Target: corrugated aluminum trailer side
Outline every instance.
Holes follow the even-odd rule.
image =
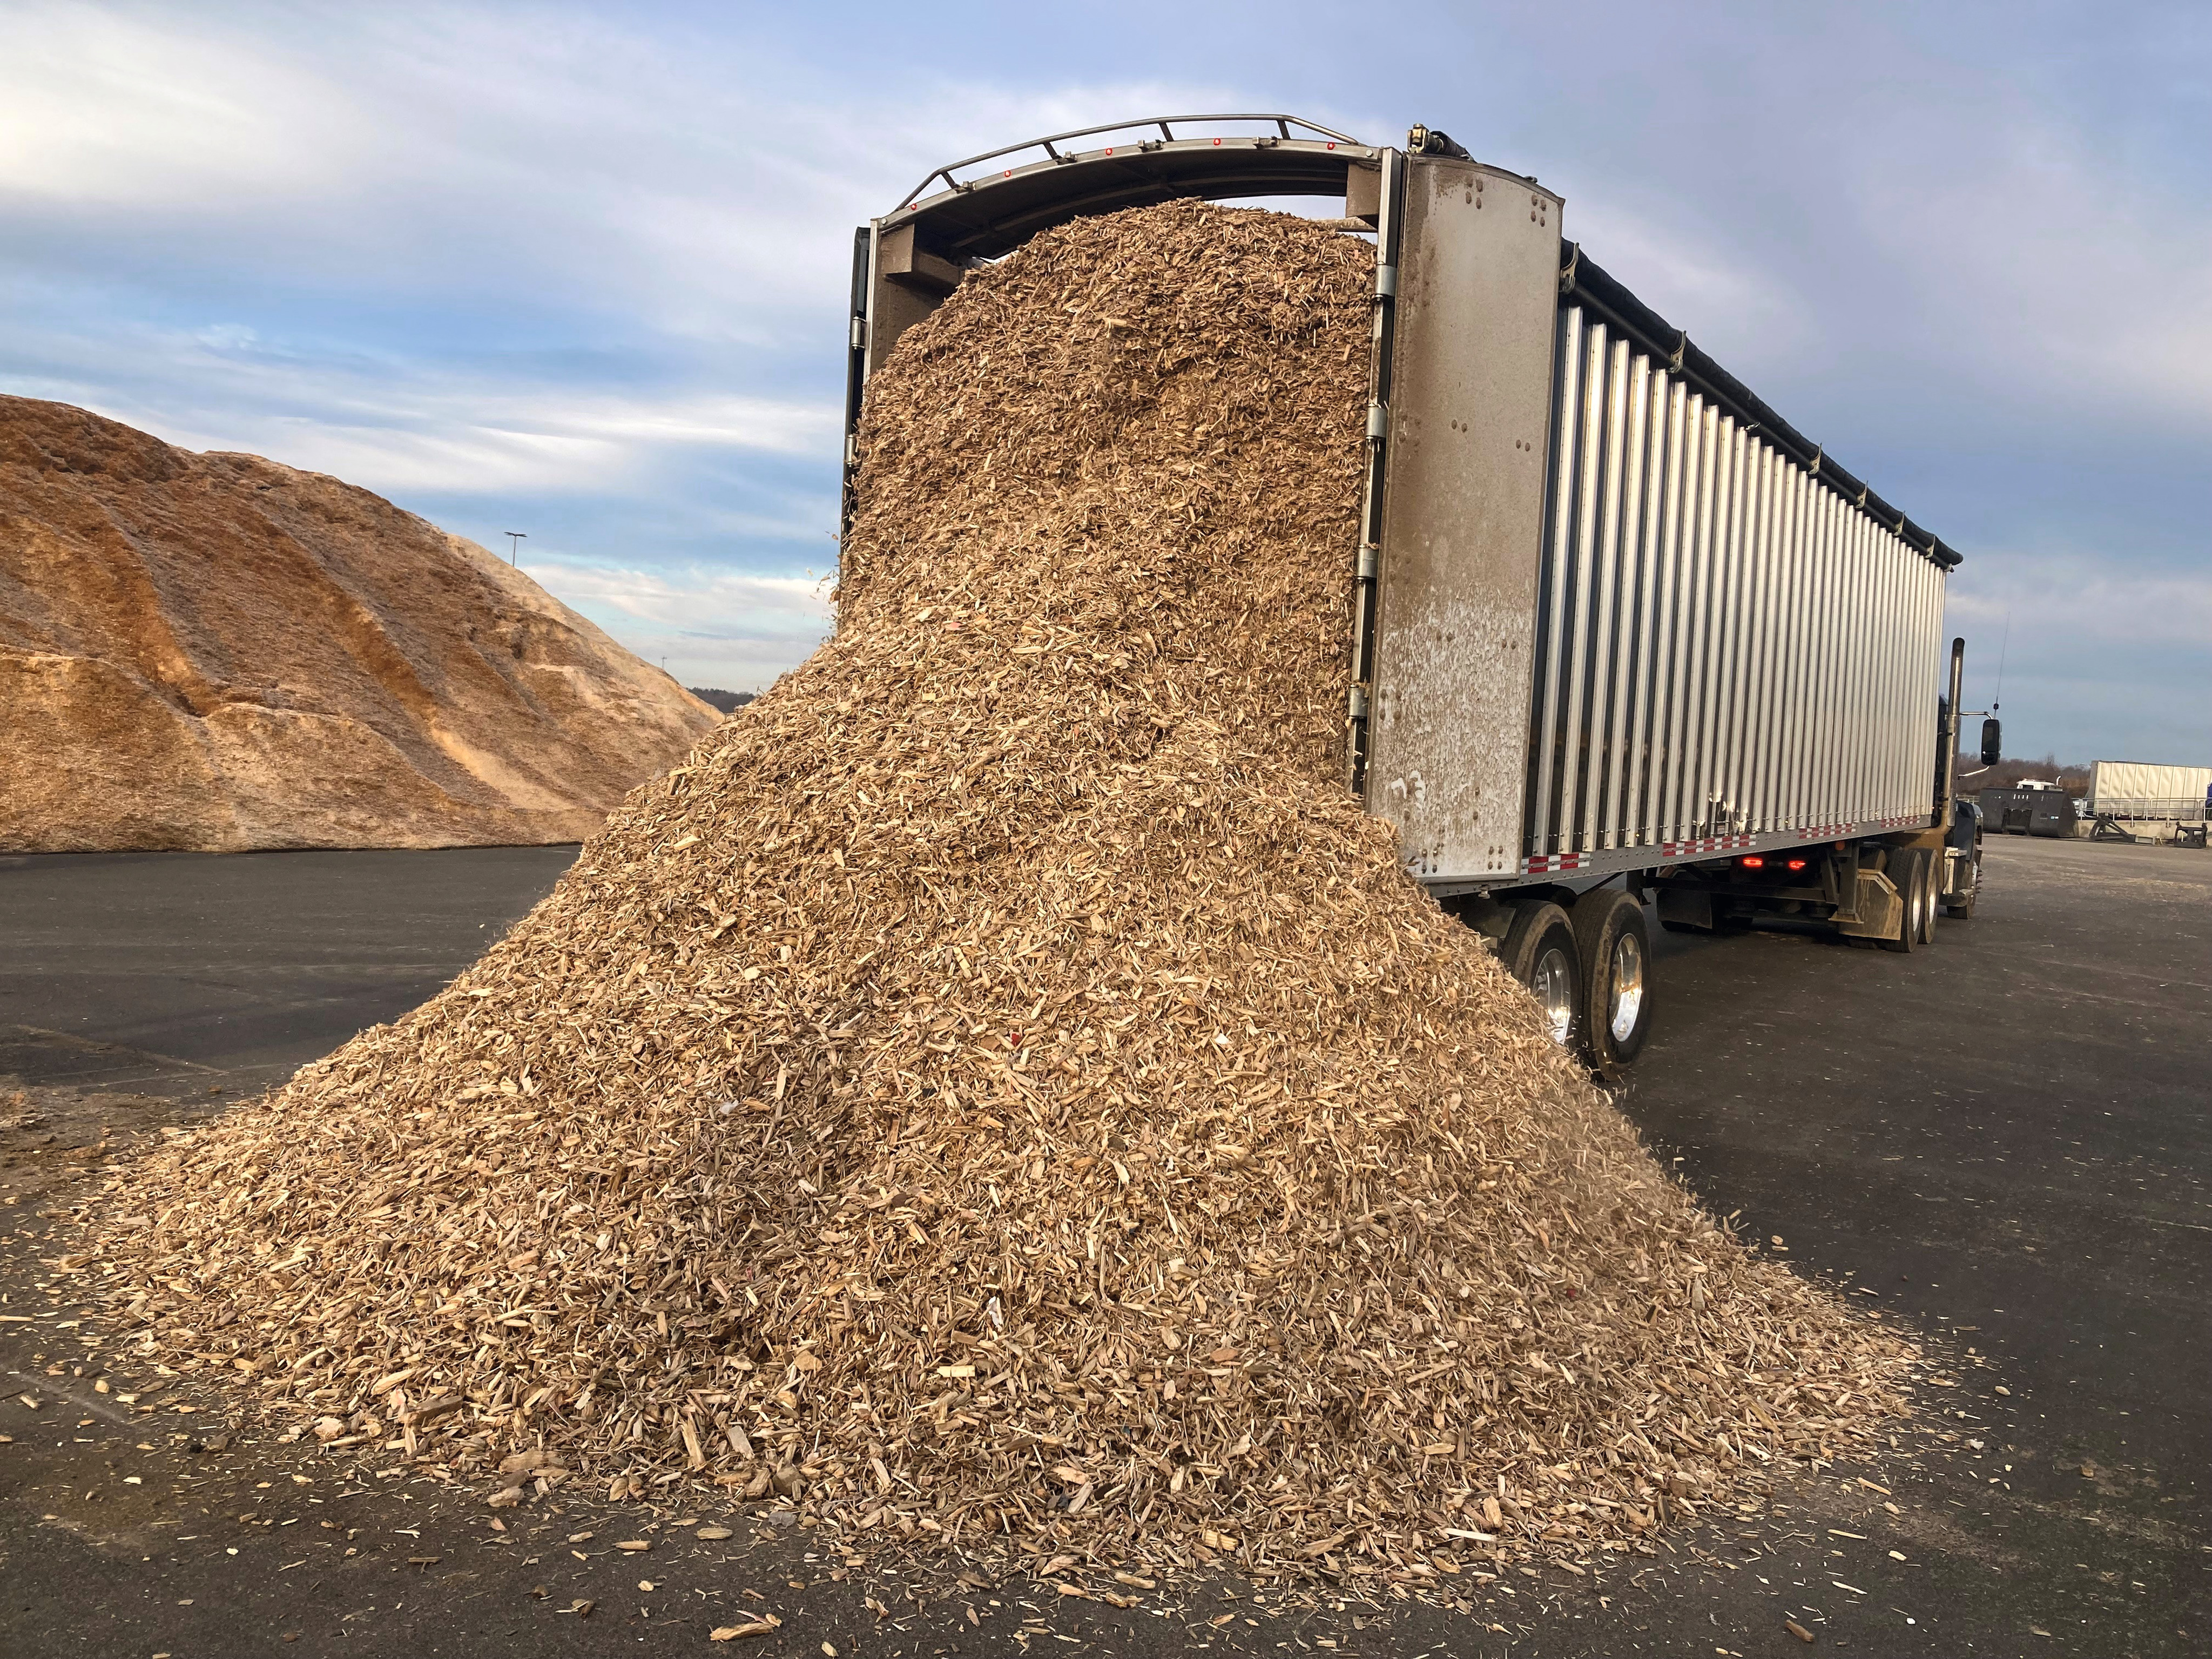
[[[1601,873],[1931,825],[1935,819],[1943,574],[1957,556],[1851,480],[1571,247],[1561,270],[1559,198],[1525,179],[1451,155],[1386,157],[1378,292],[1389,310],[1389,368],[1378,374],[1373,528],[1361,564],[1374,582],[1356,677],[1354,784],[1401,833],[1410,870],[1441,893],[1560,872]]]

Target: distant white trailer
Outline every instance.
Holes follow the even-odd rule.
[[[2208,794],[2212,794],[2212,768],[2126,762],[2099,761],[2094,763],[2088,803],[2088,815],[2124,819],[2183,822],[2203,821],[2206,816]]]

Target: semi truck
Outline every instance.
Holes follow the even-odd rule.
[[[1493,946],[1535,998],[1555,1037],[1605,1071],[1634,1060],[1654,1017],[1650,915],[1668,930],[1722,933],[1782,916],[1897,952],[1933,944],[1938,914],[1971,917],[1980,886],[1979,815],[1955,802],[1963,641],[1954,641],[1942,686],[1944,579],[1960,556],[1797,431],[1565,236],[1564,198],[1533,177],[1479,161],[1443,133],[1416,125],[1402,145],[1375,145],[1288,114],[1165,117],[1051,135],[945,165],[854,235],[847,408],[847,513],[866,386],[900,337],[977,270],[1073,218],[1176,198],[1341,198],[1340,231],[1372,240],[1375,261],[1365,480],[1357,543],[1342,550],[1351,618],[1345,784],[1398,830],[1407,872]],[[2001,749],[1995,720],[1982,732],[1986,762]]]

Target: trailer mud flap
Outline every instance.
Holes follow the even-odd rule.
[[[1857,874],[1855,915],[1838,912],[1835,919],[1839,932],[1845,936],[1876,939],[1896,939],[1901,937],[1905,908],[1901,896],[1885,872],[1861,868]]]
[[[1713,927],[1713,912],[1711,894],[1703,889],[1691,888],[1669,882],[1657,884],[1655,890],[1657,912],[1662,922],[1708,930]]]

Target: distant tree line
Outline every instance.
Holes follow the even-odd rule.
[[[756,694],[750,692],[733,692],[718,688],[692,687],[688,688],[693,695],[724,714],[727,714],[753,700]]]

